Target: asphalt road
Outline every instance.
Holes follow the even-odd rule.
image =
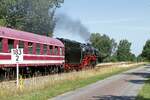
[[[95,83],[82,88],[63,94],[54,98],[51,99],[54,100],[134,100],[137,95],[139,91],[142,87],[144,83],[144,81],[150,74],[150,65],[146,65],[148,66],[145,66],[130,70],[126,72],[116,75],[113,76],[97,82]]]

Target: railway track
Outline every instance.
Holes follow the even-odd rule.
[[[29,79],[33,77],[40,77],[52,75],[62,73],[57,71],[59,70],[54,70],[50,72],[45,72],[47,71],[43,72],[39,72],[37,71],[38,72],[34,74],[30,73],[32,74],[29,73],[23,74],[20,73],[20,77],[24,79]],[[119,62],[115,63],[104,63],[98,64],[95,66],[100,67],[108,67],[116,65],[116,66],[120,65],[124,65],[132,63],[130,62]],[[12,73],[14,74],[13,77],[6,78],[8,77],[3,76],[3,78],[0,77],[0,82],[4,82],[13,81],[16,79],[16,75],[15,74],[17,73]],[[63,73],[65,73],[64,71]]]

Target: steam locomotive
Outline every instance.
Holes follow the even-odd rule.
[[[23,59],[25,60],[21,63],[19,65],[20,74],[24,75],[28,75],[28,74],[32,75],[36,75],[39,73],[43,75],[51,73],[52,73],[75,70],[80,70],[85,68],[94,67],[96,63],[98,54],[98,51],[89,44],[84,44],[66,39],[60,38],[57,39],[39,35],[27,32],[17,30],[4,27],[0,27],[0,78],[8,78],[15,77],[16,70],[16,66],[11,60],[11,52],[10,52],[12,48],[16,48],[18,44],[19,48],[24,48],[24,54]]]
[[[78,70],[89,67],[93,67],[92,68],[96,65],[97,61],[98,54],[98,50],[93,47],[92,45],[88,44],[83,44],[79,42],[75,41],[72,41],[68,39],[58,38],[65,46],[65,70],[71,70],[75,69]]]

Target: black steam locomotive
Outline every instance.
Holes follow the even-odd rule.
[[[79,70],[90,66],[93,67],[95,66],[97,62],[98,50],[93,47],[93,46],[89,44],[85,44],[78,42],[67,39],[59,38],[58,39],[64,43],[65,47],[65,70],[72,70],[74,69]]]

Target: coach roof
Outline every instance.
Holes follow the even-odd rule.
[[[0,37],[8,38],[18,40],[32,42],[44,44],[54,45],[62,47],[64,47],[64,45],[61,41],[57,39],[44,36],[31,33],[17,30],[9,28],[4,27],[0,27]]]

